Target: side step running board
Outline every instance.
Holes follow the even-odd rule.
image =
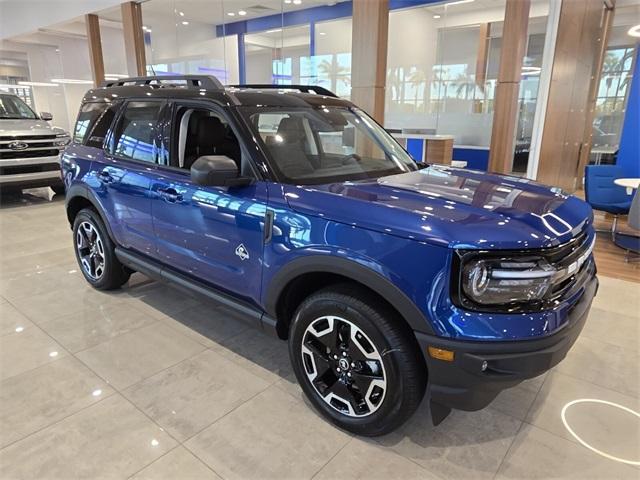
[[[276,326],[277,321],[262,311],[248,304],[237,299],[230,295],[204,283],[169,269],[154,261],[143,256],[116,246],[115,253],[117,258],[124,265],[156,280],[172,284],[186,292],[195,294],[221,304],[237,313],[244,320],[251,325],[277,337]]]

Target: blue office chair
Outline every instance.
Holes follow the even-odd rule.
[[[625,177],[624,171],[619,167],[614,165],[588,165],[585,169],[585,199],[591,205],[594,210],[605,212],[613,215],[614,219],[611,232],[615,231],[619,215],[627,214],[631,206],[631,196],[627,195],[625,188],[614,184],[614,179]]]
[[[628,226],[638,233],[622,233],[615,231],[613,233],[613,240],[615,244],[627,251],[626,261],[638,261],[640,252],[640,195],[637,190],[634,195],[628,218]]]

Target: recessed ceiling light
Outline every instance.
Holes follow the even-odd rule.
[[[632,27],[628,30],[627,34],[633,37],[640,37],[640,24]]]
[[[277,28],[279,29],[275,29],[267,30],[266,33],[277,33],[282,31],[282,28]]]
[[[293,0],[293,4],[298,5],[300,5],[302,2],[302,0]]]
[[[185,15],[184,12],[180,11],[181,12],[178,12],[180,16],[184,16]]]
[[[443,4],[446,6],[451,6],[461,4],[471,3],[475,0],[458,0],[456,1],[450,2]]]
[[[236,15],[235,14],[234,12],[228,12],[227,15],[232,17]]]
[[[438,19],[442,17],[440,16],[442,15],[437,14],[433,15],[434,20],[435,19]]]
[[[319,32],[319,35],[323,36],[326,35],[326,32]]]
[[[74,84],[93,84],[92,80],[73,79],[59,78],[52,78],[51,81],[53,83]]]
[[[243,16],[244,16],[248,13],[247,12],[243,10],[239,10],[241,11],[238,11],[238,15]]]
[[[32,86],[51,87],[55,87],[59,86],[59,85],[55,83],[45,82],[38,82],[24,81],[20,81],[19,80],[18,85],[25,86]]]
[[[292,0],[284,0],[284,3],[287,4],[291,4],[292,2]]]
[[[182,25],[189,25],[189,22],[187,21],[182,21],[182,23],[181,21]]]

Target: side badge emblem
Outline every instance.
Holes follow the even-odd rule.
[[[235,250],[235,254],[243,261],[249,258],[249,254],[247,250],[243,244],[240,244]]]

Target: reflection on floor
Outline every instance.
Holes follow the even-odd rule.
[[[639,468],[593,452],[571,435],[560,417],[564,406],[577,399],[599,399],[639,411],[640,383],[640,293],[638,284],[604,276],[587,326],[567,359],[547,375],[526,382],[502,394],[489,408],[475,413],[455,412],[435,429],[430,423],[426,404],[397,432],[375,440],[351,437],[322,421],[302,396],[290,369],[285,343],[268,338],[238,322],[222,307],[202,302],[136,274],[123,290],[104,294],[88,288],[77,269],[62,199],[39,196],[5,198],[0,214],[0,478],[258,478],[382,478],[505,478],[639,478]],[[640,460],[640,421],[632,413],[603,403],[578,403],[565,410],[565,421],[585,443],[607,455],[633,461]]]

